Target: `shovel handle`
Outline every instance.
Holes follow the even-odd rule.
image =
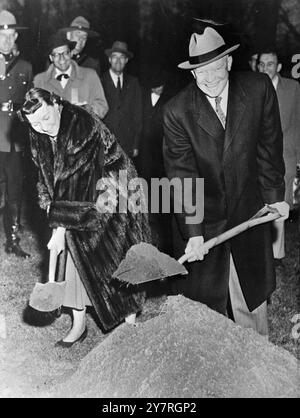
[[[277,211],[273,213],[268,213],[268,214],[259,218],[252,218],[238,225],[211,239],[207,241],[203,244],[206,248],[208,250],[241,233],[254,226],[275,220],[282,216]],[[178,259],[178,263],[182,264],[188,260],[189,256],[185,254]]]
[[[48,282],[55,282],[55,277],[57,261],[57,253],[56,249],[52,249],[50,250],[49,261],[49,265],[48,278]]]

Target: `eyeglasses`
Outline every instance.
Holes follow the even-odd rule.
[[[71,54],[71,51],[63,51],[65,52],[57,53],[52,53],[51,55],[53,59],[65,58],[69,58]]]

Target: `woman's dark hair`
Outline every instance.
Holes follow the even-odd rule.
[[[26,115],[30,115],[36,112],[42,105],[43,101],[48,105],[52,105],[52,107],[55,103],[62,104],[62,99],[58,96],[52,92],[52,93],[46,90],[39,88],[32,88],[27,92],[25,97],[25,101],[18,113],[19,118],[24,122],[28,122]]]

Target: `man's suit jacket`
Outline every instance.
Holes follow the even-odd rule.
[[[286,170],[285,178],[286,188],[285,199],[292,207],[293,203],[293,181],[296,176],[296,167],[297,163],[300,163],[300,87],[299,83],[293,80],[279,76],[278,84],[276,90],[279,104],[282,128],[283,132],[283,152]]]
[[[105,116],[108,110],[108,106],[101,82],[97,74],[94,69],[80,67],[72,60],[72,70],[70,78],[64,88],[62,88],[61,83],[55,77],[56,72],[53,64],[51,64],[47,70],[35,76],[34,81],[34,86],[53,92],[64,99],[75,104],[85,102],[93,108],[94,112],[102,118]]]
[[[105,123],[108,127],[115,135],[118,141],[127,154],[131,157],[134,149],[138,150],[142,127],[142,101],[140,85],[136,77],[124,73],[123,78],[123,85],[121,94],[119,94],[114,84],[109,71],[106,71],[101,79],[106,97],[109,105],[109,110],[104,120]]]
[[[152,105],[151,96],[151,89],[145,89],[142,94],[143,100],[143,125],[140,144],[139,156],[137,159],[137,164],[138,170],[142,177],[148,180],[152,177],[159,178],[166,176],[164,166],[162,149],[163,143],[163,108],[169,97],[164,91],[155,105],[155,106]]]
[[[169,178],[204,178],[204,219],[201,224],[189,225],[185,223],[185,213],[176,214],[176,222],[174,226],[174,243],[176,256],[183,255],[189,237],[203,235],[206,240],[246,220],[256,213],[266,203],[272,203],[284,200],[284,165],[282,155],[282,135],[277,98],[270,79],[264,74],[246,73],[230,73],[226,129],[224,130],[214,110],[194,81],[166,105],[164,120],[165,137],[164,142],[164,155],[167,174]],[[228,290],[229,252],[233,255],[246,303],[251,311],[263,303],[275,288],[275,280],[270,230],[270,225],[263,225],[247,231],[228,242],[213,248],[202,262],[191,263],[188,267],[190,271],[190,279],[178,279],[176,291],[201,302],[222,313],[226,313]]]
[[[5,78],[0,79],[0,102],[3,103],[11,101],[16,107],[20,107],[24,101],[26,92],[32,87],[32,67],[30,63],[19,58],[15,58],[15,64],[9,69],[10,65],[7,66],[8,70]],[[11,148],[20,151],[23,146],[24,140],[27,136],[27,129],[24,129],[15,111],[7,112],[0,111],[0,152],[10,152]]]

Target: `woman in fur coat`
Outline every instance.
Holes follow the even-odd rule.
[[[103,185],[103,179],[108,179],[114,187],[118,184],[120,173],[126,173],[128,182],[137,176],[133,165],[121,148],[114,137],[96,114],[89,108],[75,106],[42,89],[34,88],[28,92],[20,114],[30,124],[30,143],[33,160],[39,171],[38,191],[40,208],[47,210],[50,226],[53,230],[53,235],[48,245],[48,249],[55,249],[59,255],[57,274],[57,281],[66,281],[66,291],[63,305],[72,309],[73,317],[73,324],[67,336],[57,343],[65,348],[84,339],[87,333],[85,317],[86,306],[92,305],[96,311],[103,331],[107,331],[118,325],[124,318],[128,322],[134,322],[136,313],[141,310],[143,299],[143,292],[137,292],[137,288],[121,286],[119,282],[113,280],[112,275],[130,247],[142,241],[149,242],[150,233],[146,214],[132,211],[118,211],[117,201],[113,199],[107,202],[99,192]],[[146,199],[139,189],[135,194],[141,204]],[[108,210],[109,205],[116,210]]]

